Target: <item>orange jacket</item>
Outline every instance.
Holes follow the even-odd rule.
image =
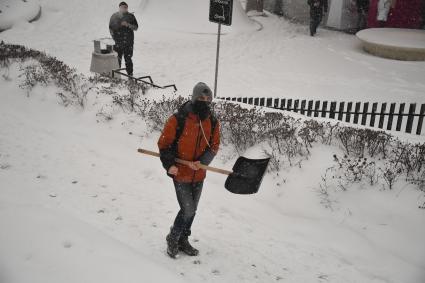
[[[177,148],[173,148],[178,121],[175,115],[171,116],[166,123],[162,133],[158,141],[158,146],[160,151],[162,164],[167,171],[173,165],[177,166],[178,170],[178,174],[173,177],[175,181],[183,183],[190,183],[203,181],[206,176],[206,171],[202,169],[195,171],[187,166],[175,162],[173,158],[178,158],[190,161],[201,161],[202,164],[207,165],[210,163],[218,151],[220,142],[220,126],[218,120],[214,129],[214,133],[211,133],[212,125],[210,117],[202,121],[202,125],[205,135],[204,137],[200,124],[199,116],[191,111],[191,104],[187,103],[184,107],[187,113],[183,129],[177,144]]]

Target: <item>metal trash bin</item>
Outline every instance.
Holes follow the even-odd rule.
[[[119,69],[117,53],[113,50],[114,42],[111,38],[103,38],[94,40],[94,50],[92,53],[92,57],[91,62],[90,71],[100,74],[110,76],[112,77],[112,69]],[[107,47],[102,50],[102,45]],[[114,76],[119,78],[118,74]]]

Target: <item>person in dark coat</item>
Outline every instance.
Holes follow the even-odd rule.
[[[308,4],[310,7],[310,35],[313,36],[316,34],[318,26],[319,26],[322,20],[323,16],[323,14],[328,12],[328,1],[326,0],[308,0]]]
[[[125,61],[127,74],[131,76],[133,75],[133,65],[132,58],[133,54],[134,38],[134,33],[138,28],[138,23],[134,15],[128,12],[128,5],[124,2],[119,3],[119,12],[114,13],[111,17],[109,25],[110,33],[115,42],[114,50],[118,53],[118,63],[121,68],[121,61],[123,56]]]
[[[369,9],[369,4],[370,6],[369,0],[356,0],[356,3],[358,15],[357,27],[359,31],[365,29],[367,26],[367,21]]]

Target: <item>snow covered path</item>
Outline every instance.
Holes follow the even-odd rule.
[[[313,39],[308,34],[307,27],[293,24],[275,16],[254,18],[265,27],[260,31],[228,34],[222,37],[221,62],[218,95],[223,96],[257,96],[358,101],[372,100],[378,102],[410,102],[425,103],[425,84],[423,79],[425,71],[425,62],[402,62],[374,57],[361,50],[360,42],[353,36],[332,31],[320,30],[319,35]],[[74,2],[51,0],[42,0],[43,16],[39,21],[14,28],[0,34],[0,40],[27,45],[33,48],[44,50],[83,72],[88,73],[93,48],[92,39],[109,36],[108,25],[109,17],[116,9],[116,2],[111,0],[81,1]],[[216,39],[215,35],[195,34],[159,29],[156,22],[145,22],[139,9],[139,0],[128,1],[131,11],[135,11],[140,23],[140,30],[136,32],[134,59],[136,74],[150,74],[160,84],[176,83],[182,95],[188,94],[196,81],[204,81],[212,85],[214,77]],[[165,18],[160,15],[150,15],[150,19],[156,19],[162,26]]]
[[[424,254],[422,240],[425,235],[423,210],[417,209],[416,203],[419,193],[412,190],[388,191],[370,190],[357,190],[341,193],[335,211],[324,208],[316,191],[323,170],[330,164],[333,153],[340,150],[324,147],[315,148],[311,158],[301,169],[295,168],[279,173],[285,177],[266,176],[260,192],[252,196],[232,195],[223,189],[223,176],[209,174],[194,227],[194,243],[202,252],[197,258],[183,256],[175,261],[165,255],[165,236],[178,208],[171,181],[164,173],[158,160],[138,154],[136,148],[142,146],[154,150],[158,132],[145,136],[146,131],[134,116],[118,115],[109,123],[96,122],[95,107],[89,105],[85,111],[58,106],[53,89],[37,88],[28,98],[15,81],[2,82],[0,133],[0,208],[3,212],[0,221],[4,233],[0,238],[0,265],[4,275],[11,283],[35,277],[41,282],[57,282],[60,277],[73,282],[95,277],[103,267],[117,266],[115,270],[108,268],[109,273],[101,273],[103,282],[112,282],[122,274],[130,274],[121,282],[133,282],[159,273],[158,282],[169,282],[169,276],[183,279],[187,282],[243,282],[396,282],[414,283],[425,277]],[[219,156],[214,165],[230,167],[231,163],[221,164]],[[24,268],[29,272],[21,275],[16,271]],[[145,273],[140,275],[140,262]],[[51,271],[53,276],[42,276]]]

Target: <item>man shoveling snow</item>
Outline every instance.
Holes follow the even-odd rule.
[[[206,171],[200,167],[201,164],[206,165],[210,164],[218,151],[220,142],[220,134],[219,123],[212,113],[211,109],[212,93],[209,87],[204,83],[197,83],[194,88],[191,101],[184,103],[175,114],[169,118],[158,141],[161,161],[169,176],[173,178],[176,194],[180,209],[166,238],[167,244],[167,252],[170,257],[175,258],[180,250],[189,255],[194,256],[198,255],[199,251],[192,247],[187,238],[191,235],[191,228],[195,215],[202,190],[204,180],[206,176]],[[176,158],[191,161],[188,166],[176,162]]]

